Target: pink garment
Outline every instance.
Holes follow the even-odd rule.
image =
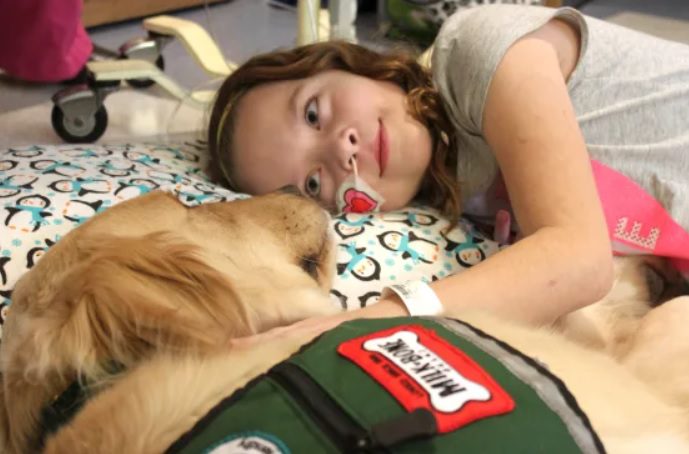
[[[82,69],[91,53],[93,46],[81,22],[82,0],[0,0],[0,69],[17,78],[32,81],[53,82],[72,78]]]
[[[614,255],[653,255],[667,258],[689,282],[689,233],[675,221],[660,203],[635,182],[619,172],[597,161],[591,159],[591,163],[599,197],[602,203]],[[496,214],[494,225],[494,240],[501,244],[509,244],[513,238],[510,234],[511,224],[511,212],[500,208]],[[495,199],[503,202],[509,205],[509,197],[502,178],[498,177],[491,190]]]
[[[689,281],[689,232],[685,231],[668,213],[663,206],[635,182],[618,172],[596,161],[592,161],[593,171],[608,226],[614,252],[619,255],[646,254],[667,257]]]

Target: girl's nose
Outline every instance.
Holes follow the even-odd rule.
[[[352,170],[352,158],[356,156],[360,146],[360,138],[356,129],[352,127],[342,130],[337,140],[337,153],[338,159],[343,167],[348,170]]]

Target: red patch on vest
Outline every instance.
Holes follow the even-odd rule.
[[[482,367],[460,349],[438,336],[434,331],[418,325],[406,325],[379,331],[344,342],[338,346],[338,353],[355,363],[384,388],[409,412],[422,408],[429,410],[434,416],[440,433],[450,432],[478,420],[510,412],[516,407],[513,399]]]

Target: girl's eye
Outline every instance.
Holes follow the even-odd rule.
[[[318,104],[316,99],[312,98],[307,104],[305,110],[305,119],[307,123],[311,126],[318,128],[320,127],[319,121],[318,108]]]
[[[308,196],[316,198],[320,195],[321,186],[320,175],[320,171],[316,171],[308,176],[305,183],[305,190]]]

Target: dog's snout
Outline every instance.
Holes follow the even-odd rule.
[[[302,196],[303,195],[299,188],[295,185],[288,185],[281,187],[278,191],[281,193],[286,194],[297,195]]]

